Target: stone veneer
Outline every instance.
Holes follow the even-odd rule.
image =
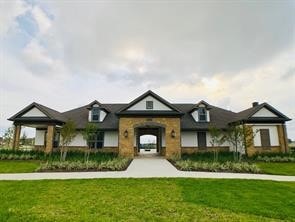
[[[172,118],[166,117],[145,118],[143,117],[121,117],[119,121],[119,155],[129,157],[134,157],[136,152],[134,148],[135,126],[139,124],[148,124],[151,122],[160,124],[165,127],[165,157],[170,157],[174,155],[181,155],[180,140],[180,118],[170,117]],[[175,137],[171,137],[171,133],[173,129],[175,132]],[[126,129],[128,133],[127,137],[124,136]]]

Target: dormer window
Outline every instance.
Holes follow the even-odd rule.
[[[205,108],[200,107],[199,109],[198,107],[198,118],[200,122],[204,122],[207,121],[207,113]]]
[[[152,110],[153,108],[153,101],[146,101],[146,109]]]
[[[95,121],[99,121],[100,115],[100,111],[99,107],[93,107],[91,113],[92,113],[92,117],[91,120],[97,122]]]

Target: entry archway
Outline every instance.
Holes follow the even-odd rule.
[[[135,128],[136,142],[135,155],[137,155],[146,152],[141,152],[141,149],[145,149],[144,148],[141,143],[141,137],[148,135],[154,137],[155,149],[153,153],[160,155],[162,152],[161,153],[162,145],[162,134],[164,129],[158,126],[157,127],[153,126],[146,126],[144,127],[143,126]],[[148,150],[152,151],[152,149],[146,149],[144,150]]]

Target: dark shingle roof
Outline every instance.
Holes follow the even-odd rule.
[[[59,112],[46,106],[40,104],[35,102],[32,103],[17,113],[13,116],[8,119],[13,121],[18,118],[20,117],[31,109],[35,107],[45,114],[50,120],[55,120],[63,122],[66,121],[66,118]]]
[[[181,121],[181,130],[204,130],[212,126],[223,129],[228,127],[228,124],[239,121],[280,121],[282,122],[290,120],[290,119],[268,104],[264,103],[237,113],[214,106],[213,106],[203,101],[197,104],[204,103],[210,110],[210,122],[196,122],[190,113],[196,108],[196,104],[174,104],[170,103],[151,91],[148,91],[130,103],[120,104],[102,104],[95,100],[91,103],[87,105],[61,113],[50,108],[34,102],[10,118],[8,120],[17,121],[24,118],[20,117],[32,108],[36,107],[47,115],[49,120],[54,121],[65,122],[70,119],[74,121],[78,129],[84,128],[88,122],[89,109],[91,105],[96,103],[105,110],[108,112],[103,122],[96,123],[100,129],[111,130],[117,130],[119,126],[119,115],[126,114],[159,116],[164,115],[176,115],[180,117]],[[130,106],[149,95],[151,95],[172,109],[172,111],[126,111]],[[277,117],[268,117],[264,118],[258,117],[253,117],[251,116],[263,107],[264,107],[279,116]]]

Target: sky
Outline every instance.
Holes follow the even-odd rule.
[[[201,100],[237,112],[250,107],[252,102],[267,102],[293,120],[295,116],[295,1],[119,1],[68,1],[0,0],[0,137],[12,123],[6,119],[34,101],[60,111],[64,111],[87,104],[96,99],[103,103],[127,103],[150,89],[171,102],[187,103],[196,103]],[[287,123],[288,137],[295,140],[295,120]]]

